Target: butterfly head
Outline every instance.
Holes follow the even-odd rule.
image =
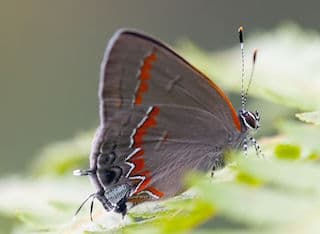
[[[239,112],[239,117],[242,127],[243,130],[244,128],[244,131],[251,130],[257,130],[260,126],[260,116],[258,112],[259,111],[252,112],[248,111],[245,109],[241,109]]]

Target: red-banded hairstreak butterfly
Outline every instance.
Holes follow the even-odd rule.
[[[185,173],[190,170],[209,171],[224,165],[223,153],[228,149],[234,149],[247,148],[247,140],[255,141],[250,135],[250,130],[259,128],[259,115],[245,109],[247,91],[242,90],[242,107],[237,113],[231,102],[220,88],[170,48],[152,37],[132,30],[119,30],[112,37],[107,47],[101,67],[99,96],[100,102],[100,123],[93,141],[90,157],[90,170],[75,170],[74,175],[88,175],[97,190],[86,199],[79,208],[77,213],[88,199],[92,198],[90,215],[92,212],[93,202],[96,197],[107,211],[114,211],[125,215],[127,211],[127,203],[134,205],[144,202],[173,197],[183,190],[182,179]],[[241,26],[239,33],[243,61],[243,35]]]

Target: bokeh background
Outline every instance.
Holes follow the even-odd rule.
[[[164,0],[160,1],[140,0],[135,1],[71,0],[0,0],[0,197],[0,233],[108,233],[112,230],[116,233],[202,233],[293,233],[320,233],[320,144],[320,101],[319,97],[320,81],[320,44],[319,1],[258,1]],[[111,212],[107,213],[99,203],[95,203],[92,223],[88,216],[90,205],[86,204],[76,218],[72,219],[74,213],[86,196],[95,191],[88,178],[72,176],[72,170],[87,167],[91,140],[99,121],[97,92],[100,63],[108,40],[117,29],[124,27],[135,28],[153,35],[176,49],[195,66],[205,73],[227,93],[235,107],[239,108],[241,60],[237,29],[242,24],[245,29],[245,59],[246,75],[250,75],[252,52],[255,47],[259,49],[254,78],[249,92],[248,110],[259,110],[262,116],[261,127],[255,136],[263,149],[265,160],[258,158],[252,146],[245,158],[242,152],[235,153],[231,164],[216,172],[214,177],[193,174],[185,179],[192,189],[182,195],[168,201],[145,204],[131,209],[125,218]]]
[[[247,33],[256,33],[262,30],[270,30],[285,22],[296,23],[305,29],[320,30],[318,1],[278,1],[274,0],[264,1],[190,1],[172,1],[168,0],[156,1],[141,0],[137,1],[60,0],[52,1],[47,0],[11,1],[0,0],[0,7],[0,104],[1,108],[0,135],[0,174],[13,173],[24,170],[33,156],[47,143],[69,138],[80,132],[95,128],[98,122],[97,95],[99,67],[107,41],[115,30],[122,27],[133,27],[149,33],[172,45],[182,38],[188,38],[204,50],[214,51],[235,46],[238,41],[236,32],[238,25],[244,25]]]

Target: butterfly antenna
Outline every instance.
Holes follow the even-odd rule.
[[[246,103],[246,99],[248,92],[248,91],[251,85],[252,81],[255,68],[256,61],[257,57],[257,53],[258,51],[256,48],[253,53],[252,67],[250,75],[249,82],[246,89],[245,94],[244,92],[245,101]]]
[[[92,197],[95,197],[96,193],[92,193],[94,194],[91,194],[84,200],[76,211],[74,215],[75,216],[77,216],[80,211],[83,207],[86,202]]]
[[[244,49],[243,32],[243,28],[241,25],[238,30],[239,36],[240,47],[241,53],[241,61],[242,65],[241,70],[241,97],[242,109],[245,109],[246,101],[244,89],[244,80],[245,76],[244,61]]]

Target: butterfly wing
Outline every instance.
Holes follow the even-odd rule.
[[[239,119],[230,101],[217,86],[173,51],[166,46],[152,38],[133,31],[124,30],[117,32],[108,45],[101,68],[100,99],[100,116],[101,122],[93,144],[91,158],[91,168],[98,169],[94,182],[99,189],[107,190],[111,185],[126,183],[133,185],[129,197],[133,203],[156,198],[173,196],[182,189],[181,178],[189,170],[207,170],[215,163],[221,163],[221,152],[232,142],[241,135]]]
[[[212,82],[205,76],[167,46],[148,36],[133,31],[125,30],[119,30],[113,37],[108,44],[104,59],[101,65],[100,90],[99,94],[101,107],[100,112],[101,124],[106,124],[108,118],[112,117],[113,113],[118,109],[128,109],[132,107],[141,105],[150,106],[160,104],[178,105],[191,107],[208,111],[213,114],[224,120],[227,126],[240,130],[240,125],[237,114],[230,101],[219,87]]]

